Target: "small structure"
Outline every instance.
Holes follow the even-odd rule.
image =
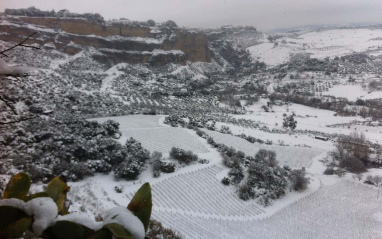
[[[315,136],[315,139],[324,140],[322,141],[327,141],[330,139],[328,137],[320,136],[316,135],[318,136]]]

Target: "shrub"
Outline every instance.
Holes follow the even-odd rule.
[[[209,162],[209,160],[205,159],[200,159],[198,162],[198,163],[203,164],[208,164]]]
[[[167,22],[166,20],[165,26],[171,28],[177,28],[178,27],[176,23],[172,20],[168,20]]]
[[[218,144],[214,141],[212,137],[208,137],[207,139],[207,143],[214,147],[214,148],[218,147]]]
[[[234,167],[229,171],[228,175],[230,179],[231,184],[236,185],[237,185],[243,180],[244,176],[243,170],[241,166],[237,165],[239,166]]]
[[[292,189],[296,191],[303,191],[306,189],[307,189],[309,182],[309,178],[305,177],[306,174],[305,171],[299,170],[293,170],[290,175],[291,186],[291,190]]]
[[[174,159],[178,160],[180,163],[189,164],[198,160],[198,156],[197,155],[192,153],[192,151],[186,151],[182,149],[174,147],[173,147],[170,152],[170,156]]]
[[[228,186],[230,183],[230,182],[229,178],[225,177],[220,181],[224,184],[222,185],[224,185]]]
[[[161,171],[162,163],[160,159],[155,159],[152,164],[153,173],[153,177],[157,178],[158,177],[160,176]]]
[[[114,189],[116,192],[117,193],[122,193],[123,191],[123,187],[121,186],[115,186]]]
[[[242,185],[244,186],[239,187],[238,194],[239,198],[246,201],[246,200],[253,199],[255,195],[254,192],[253,192],[251,187],[247,185]]]
[[[225,125],[221,126],[220,133],[228,134],[232,134],[232,133],[229,127],[227,126],[223,126]]]
[[[260,149],[255,156],[255,160],[258,161],[263,161],[269,165],[271,167],[277,166],[278,162],[276,159],[276,152],[274,151],[262,149]]]
[[[331,167],[330,167],[326,168],[326,170],[322,173],[325,175],[333,175],[334,173],[334,169]]]
[[[151,157],[150,161],[152,162],[153,178],[154,176],[156,178],[160,176],[162,163],[162,153],[158,152],[159,151],[154,151],[151,155]]]
[[[138,177],[142,169],[140,165],[132,159],[130,157],[130,160],[127,160],[121,163],[119,167],[115,168],[114,173],[115,177],[119,179],[134,180]]]
[[[161,162],[161,171],[164,173],[173,173],[175,170],[175,164],[168,162]]]
[[[352,173],[361,173],[366,171],[366,168],[363,162],[355,157],[349,155],[349,156],[340,161],[339,167],[343,168]]]
[[[179,233],[167,228],[164,228],[160,222],[155,220],[150,220],[149,226],[148,229],[146,236],[146,238],[151,239],[182,239],[182,238]]]
[[[368,175],[365,182],[363,182],[368,184],[377,186],[381,185],[382,181],[382,177],[377,175],[375,176]]]

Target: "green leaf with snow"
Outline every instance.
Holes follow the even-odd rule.
[[[31,217],[24,217],[10,224],[6,229],[6,236],[9,238],[17,238],[21,237],[24,233],[25,232],[31,227],[33,222],[33,218]]]
[[[107,224],[103,227],[109,229],[112,234],[116,237],[120,239],[133,239],[133,236],[122,226],[116,223],[111,223]]]
[[[127,207],[136,216],[140,219],[143,225],[144,225],[145,231],[147,231],[151,215],[152,209],[152,198],[151,187],[149,183],[144,183],[134,196],[133,198]]]
[[[53,200],[57,205],[59,214],[67,214],[67,209],[66,211],[65,203],[67,196],[67,192],[69,192],[70,188],[67,184],[65,178],[62,176],[58,176],[51,180],[52,181],[48,184],[46,192],[48,193],[48,194]]]
[[[23,218],[25,218],[29,216],[23,211],[17,208],[10,206],[0,206],[0,238],[6,238],[8,227],[19,220]]]
[[[48,228],[45,233],[49,236],[46,238],[63,239],[83,239],[88,237],[91,233],[91,229],[85,227],[77,223],[76,223],[69,221],[57,221],[56,224]]]
[[[92,237],[89,238],[91,239],[112,239],[113,235],[110,230],[106,229],[107,228],[102,228],[102,229],[97,231]]]
[[[33,199],[40,197],[49,197],[49,194],[46,192],[40,192],[38,193],[37,193],[30,195],[25,198],[25,202],[27,202]]]
[[[4,199],[15,198],[22,200],[25,198],[29,191],[29,189],[31,184],[31,180],[29,176],[25,173],[22,173],[22,172],[12,176],[7,185],[3,196]]]
[[[6,227],[12,223],[20,219],[28,216],[24,211],[14,207],[10,206],[0,206],[0,229],[2,229]]]

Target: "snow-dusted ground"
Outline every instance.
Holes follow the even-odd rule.
[[[303,147],[283,146],[273,145],[269,145],[257,143],[251,143],[244,139],[234,136],[228,134],[224,134],[217,132],[203,129],[206,133],[214,139],[216,143],[224,144],[230,147],[243,151],[246,155],[253,156],[261,149],[272,150],[276,152],[277,159],[281,165],[287,165],[293,168],[299,168],[304,167],[308,168],[312,163],[312,159],[322,153],[322,151],[314,149]]]
[[[151,183],[153,195],[153,211],[152,218],[159,220],[167,227],[177,230],[186,238],[302,238],[381,238],[382,225],[381,220],[382,210],[378,209],[382,199],[376,199],[377,189],[350,179],[351,175],[341,178],[334,176],[326,176],[322,174],[325,168],[320,161],[333,147],[332,142],[315,140],[311,135],[295,134],[274,134],[255,129],[249,129],[218,122],[217,126],[228,125],[234,134],[244,133],[264,140],[269,139],[276,143],[278,138],[291,146],[253,144],[237,137],[206,130],[216,141],[233,146],[249,154],[255,154],[259,148],[277,150],[277,159],[283,164],[288,164],[294,167],[305,167],[311,182],[308,190],[302,193],[292,192],[265,208],[253,201],[243,201],[238,199],[233,186],[225,186],[220,182],[229,170],[222,165],[220,154],[193,131],[180,128],[171,128],[163,124],[164,116],[131,115],[96,119],[100,123],[112,118],[121,124],[121,130],[125,133],[139,132],[135,136],[167,149],[171,145],[182,144],[185,149],[190,142],[196,142],[203,147],[205,151],[196,151],[200,157],[209,160],[209,164],[196,164],[177,169],[173,174],[162,173],[159,178],[152,178],[151,165],[134,181],[115,181],[112,175],[98,175],[70,185],[72,189],[69,195],[73,202],[72,211],[84,211],[89,214],[97,214],[116,206],[126,206],[137,189],[147,181]],[[324,129],[316,123],[324,119],[331,123],[340,122],[347,119],[334,117],[333,112],[315,109],[292,104],[291,109],[318,117],[298,118],[298,127],[313,129]],[[248,118],[272,125],[269,121],[277,115],[286,112],[284,107],[275,108],[275,113],[257,113],[250,115],[241,115],[235,116]],[[167,130],[176,130],[172,134],[160,139],[157,132],[163,133]],[[118,194],[114,189],[115,186],[121,187],[123,192]],[[305,144],[312,147],[295,147],[296,144]],[[369,174],[376,175],[382,173],[377,169]],[[171,140],[178,132],[183,132],[181,136]],[[254,105],[252,109],[260,108],[261,105]],[[339,128],[328,128],[334,132]]]
[[[278,65],[287,62],[291,53],[294,52],[294,49],[285,47],[279,47],[274,45],[274,43],[263,43],[258,45],[252,46],[248,48],[247,49],[255,61],[256,60],[262,61],[269,65],[273,66]]]
[[[233,117],[246,119],[250,119],[255,121],[259,121],[271,129],[282,129],[283,115],[284,113],[290,115],[293,111],[296,115],[295,119],[297,122],[297,129],[302,130],[309,130],[332,134],[336,133],[348,135],[352,132],[356,130],[363,132],[370,141],[377,142],[382,142],[381,127],[376,127],[355,125],[349,126],[335,127],[327,127],[331,125],[350,123],[354,122],[355,120],[360,121],[366,120],[359,116],[349,117],[344,117],[334,116],[335,112],[334,111],[318,109],[296,104],[292,104],[288,106],[273,106],[272,110],[276,112],[264,112],[264,110],[260,107],[267,104],[265,100],[261,100],[260,102],[245,108],[249,112],[253,112],[243,115],[234,115]],[[315,136],[312,134],[305,134],[311,137]]]
[[[327,184],[323,183],[322,187],[315,193],[311,196],[298,201],[282,210],[272,217],[257,221],[244,221],[237,220],[231,221],[220,219],[208,219],[201,217],[191,217],[187,215],[175,213],[170,214],[163,212],[154,214],[154,217],[163,222],[165,226],[177,228],[187,238],[257,238],[261,239],[266,238],[279,239],[277,238],[304,239],[334,239],[352,239],[367,238],[376,239],[382,237],[382,232],[381,213],[380,206],[382,199],[376,199],[377,191],[360,184],[341,180]]]
[[[326,95],[338,97],[342,97],[346,98],[350,101],[354,101],[354,102],[358,99],[368,100],[375,99],[381,99],[382,97],[382,91],[369,92],[364,88],[360,85],[355,85],[357,84],[353,85],[336,85],[331,88],[329,88],[329,90],[322,93],[324,95]]]
[[[254,60],[264,61],[267,65],[274,66],[285,62],[289,59],[290,54],[303,53],[309,53],[313,55],[311,57],[322,59],[328,57],[343,56],[355,52],[360,52],[369,51],[374,55],[380,55],[382,52],[380,49],[380,45],[382,40],[382,29],[332,29],[334,30],[313,31],[296,36],[284,37],[276,40],[277,46],[266,39],[267,36],[264,36],[263,43],[247,48],[251,54]]]

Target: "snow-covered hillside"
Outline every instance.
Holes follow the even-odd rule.
[[[382,53],[381,45],[382,35],[382,30],[378,29],[335,29],[331,30],[316,31],[300,34],[289,34],[276,40],[273,43],[268,41],[266,34],[263,39],[263,43],[247,48],[255,60],[263,61],[268,65],[273,66],[287,62],[289,59],[291,54],[302,53],[306,53],[311,54],[311,57],[322,59],[329,57],[342,56],[356,52],[367,52],[374,55],[381,55]]]
[[[162,147],[164,138],[159,140],[158,129],[173,129],[186,134],[179,134],[175,141],[169,138],[164,149],[182,144],[184,148],[190,147],[188,142],[196,141],[208,152],[196,152],[201,157],[209,160],[209,164],[196,164],[182,168],[171,174],[163,174],[158,178],[151,177],[151,165],[136,181],[115,181],[112,175],[99,175],[71,184],[72,211],[84,211],[91,215],[118,205],[125,205],[140,185],[147,181],[151,183],[153,192],[153,218],[162,222],[165,226],[180,232],[186,238],[269,238],[326,238],[380,238],[381,234],[380,211],[375,209],[382,199],[377,199],[377,188],[365,185],[349,176],[342,178],[322,175],[324,168],[321,161],[332,148],[331,142],[321,141],[302,134],[295,136],[265,133],[264,137],[275,137],[298,144],[304,142],[317,147],[302,147],[252,144],[237,137],[206,130],[215,140],[242,150],[251,155],[261,148],[276,150],[278,159],[284,164],[294,167],[306,167],[310,180],[309,190],[302,192],[291,192],[266,208],[253,201],[243,201],[238,198],[233,186],[224,186],[220,181],[227,171],[218,152],[192,131],[181,128],[170,128],[163,124],[163,116],[137,116],[95,119],[100,122],[113,119],[119,122],[122,130],[137,131],[145,130],[145,139]],[[324,116],[333,124],[336,117],[330,117],[331,113],[321,110],[304,108],[303,110],[319,117],[314,119],[321,122]],[[303,129],[323,130],[325,126],[317,127],[307,124],[309,118],[301,118],[298,125]],[[230,126],[234,132],[243,132],[258,136],[255,130],[224,124]],[[264,123],[269,122],[269,118],[257,114],[246,116]],[[292,106],[296,113],[300,113],[300,106]],[[113,187],[121,188],[122,193],[116,192]],[[280,108],[276,112],[282,112]],[[150,148],[156,149],[155,145]]]

